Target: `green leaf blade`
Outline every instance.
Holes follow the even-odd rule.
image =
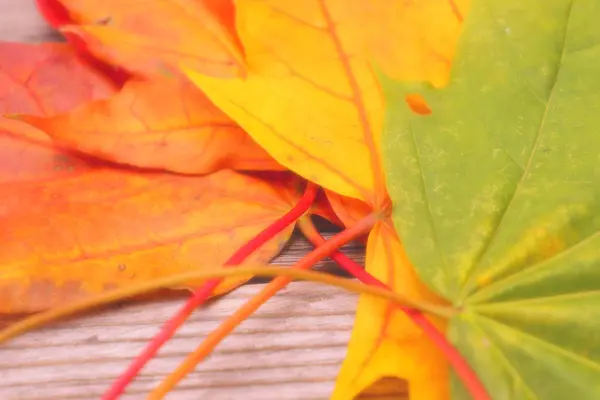
[[[443,89],[383,80],[388,106],[384,147],[384,158],[389,192],[394,204],[393,220],[412,263],[425,283],[455,304],[463,313],[450,323],[450,337],[476,369],[496,399],[561,399],[570,394],[581,399],[600,399],[600,339],[600,317],[595,311],[600,305],[600,255],[600,25],[594,16],[600,15],[599,0],[474,0],[455,58],[451,82]],[[413,114],[404,101],[406,94],[421,94],[433,112],[426,116]],[[462,398],[457,385],[454,398]],[[491,354],[483,356],[488,342]]]

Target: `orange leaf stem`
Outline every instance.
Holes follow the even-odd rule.
[[[293,279],[325,284],[359,294],[368,294],[398,304],[407,305],[431,314],[449,318],[457,312],[453,309],[424,302],[416,302],[388,289],[367,285],[356,280],[338,277],[327,273],[298,269],[290,267],[256,264],[250,267],[241,266],[237,268],[221,269],[202,271],[186,272],[139,283],[131,286],[106,292],[92,297],[72,302],[62,307],[50,309],[24,318],[0,331],[0,344],[51,322],[110,304],[116,303],[142,294],[146,294],[157,290],[184,284],[192,280],[196,281],[220,278],[250,277],[256,276],[276,278],[282,276],[290,277]]]
[[[158,334],[149,342],[144,350],[133,361],[123,374],[122,373],[103,396],[101,400],[112,400],[117,398],[145,365],[172,336],[194,310],[208,299],[222,279],[213,279],[205,283],[202,287],[195,291],[182,308],[169,320],[163,326]],[[311,206],[318,192],[318,186],[309,182],[303,195],[297,204],[291,210],[236,251],[224,265],[225,267],[237,265],[241,263],[258,248],[300,218]]]
[[[171,390],[206,357],[211,353],[218,344],[242,322],[246,319],[270,298],[292,281],[290,277],[281,276],[276,278],[271,282],[260,292],[245,303],[232,315],[227,318],[216,330],[212,331],[194,352],[188,355],[184,361],[169,375],[161,383],[149,396],[147,400],[155,400],[162,399]],[[339,253],[337,249],[352,240],[370,231],[375,221],[374,215],[369,215],[350,228],[339,233],[327,241],[323,240],[321,244],[294,265],[293,269],[310,269],[315,263],[328,256]],[[302,221],[308,217],[299,219]]]
[[[486,389],[475,372],[458,351],[446,338],[425,316],[422,312],[410,307],[398,306],[427,336],[438,349],[442,352],[457,374],[471,395],[474,400],[492,400]],[[364,284],[384,288],[391,290],[387,285],[366,271],[363,267],[340,252],[334,252],[330,257],[344,269]],[[298,222],[298,226],[307,239],[315,246],[320,246],[327,241],[320,234],[310,219],[304,218]]]

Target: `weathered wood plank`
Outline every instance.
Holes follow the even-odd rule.
[[[344,356],[353,320],[355,296],[337,290],[306,283],[297,282],[292,284],[275,299],[264,305],[255,316],[241,325],[196,372],[190,375],[169,399],[185,399],[325,399],[330,392],[341,361]],[[63,322],[16,338],[0,348],[0,399],[96,399],[107,386],[157,331],[160,324],[174,312],[182,302],[173,299],[131,305]],[[261,289],[263,285],[248,285],[196,312],[175,338],[166,345],[159,358],[150,363],[141,376],[131,387],[124,399],[141,398],[215,327],[250,296]]]

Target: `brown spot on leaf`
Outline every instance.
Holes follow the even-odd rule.
[[[105,16],[107,17],[100,18],[95,21],[96,26],[97,25],[104,26],[111,25],[113,22],[113,18],[109,16]]]
[[[400,400],[409,400],[409,385],[406,380],[394,377],[383,377],[362,391],[354,400],[363,400],[372,399],[385,400],[389,399]]]
[[[413,112],[420,115],[428,115],[432,113],[432,112],[425,99],[419,94],[408,94],[405,98],[405,100]]]

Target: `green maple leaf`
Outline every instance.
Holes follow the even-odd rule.
[[[477,372],[495,400],[600,399],[600,20],[600,0],[475,0],[456,54],[450,85],[443,89],[383,80],[388,106],[384,153],[389,190],[394,203],[394,221],[407,252],[423,280],[452,303],[458,312],[449,325],[448,335]],[[433,114],[425,116],[412,113],[404,101],[406,94],[419,93],[429,104]],[[459,384],[453,384],[453,399],[468,398]]]

